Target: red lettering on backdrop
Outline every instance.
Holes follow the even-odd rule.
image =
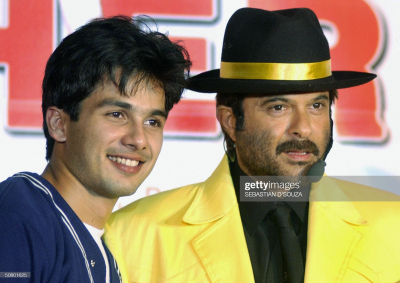
[[[192,64],[190,71],[192,73],[198,73],[203,72],[207,70],[207,59],[209,55],[208,44],[205,38],[197,38],[179,37],[181,38],[170,36],[169,39],[174,42],[179,42],[188,50]]]
[[[9,26],[5,29],[0,28],[0,64],[5,65],[8,79],[8,107],[7,126],[12,129],[36,129],[40,128],[42,123],[41,104],[41,82],[43,78],[44,70],[46,62],[53,49],[53,0],[41,0],[32,2],[32,0],[20,0],[16,1],[9,1]]]
[[[171,20],[187,19],[194,21],[201,19],[208,19],[211,21],[216,13],[214,10],[216,0],[207,0],[203,1],[193,0],[160,1],[156,0],[101,0],[104,17],[121,14],[133,15],[142,14],[150,15],[156,19],[164,19],[171,16]],[[164,135],[176,137],[183,136],[216,137],[219,133],[219,129],[215,113],[215,100],[208,100],[182,99],[171,111],[164,129]],[[207,59],[210,55],[207,41],[203,38],[179,38],[184,44],[190,55],[193,65],[191,69],[191,73],[198,73],[208,70]],[[178,38],[171,37],[171,40],[178,40]]]
[[[290,1],[272,0],[249,0],[249,6],[252,7],[273,10],[300,7],[309,7],[316,13],[320,20],[332,22],[338,28],[338,43],[331,48],[332,70],[350,70],[371,72],[371,66],[380,54],[381,42],[378,18],[372,7],[362,0],[354,0],[350,1],[344,0],[331,1],[309,0],[294,0]],[[353,88],[339,90],[339,98],[335,106],[335,115],[334,120],[339,140],[357,142],[384,142],[388,134],[386,123],[382,118],[383,106],[381,100],[381,94],[376,79],[373,82]]]
[[[40,130],[42,125],[41,102],[41,83],[46,62],[53,49],[53,0],[36,1],[34,6],[27,0],[19,1],[10,1],[9,22],[9,27],[5,29],[0,29],[0,62],[7,66],[9,82],[8,117],[7,127],[16,130]],[[168,121],[165,127],[165,134],[171,136],[215,136],[220,132],[215,117],[215,101],[184,99],[170,112]],[[207,62],[209,55],[209,43],[203,38],[170,38],[174,40],[181,40],[191,54],[192,66],[192,73],[199,73],[208,69]],[[182,5],[174,6],[176,10],[166,9],[167,12],[175,15],[194,14],[201,16],[207,16],[213,13],[212,8],[213,0],[209,0],[207,5],[203,5],[203,9],[199,9],[195,6],[186,5],[189,1],[178,1],[173,3],[181,2]],[[108,8],[113,7],[113,11],[119,14],[128,9],[134,8],[131,2],[124,1],[115,1],[102,8],[106,14],[111,12]],[[154,6],[154,10],[150,13],[148,2],[142,2],[143,9],[136,5],[137,11],[142,12],[146,11],[151,14],[161,13],[158,9],[163,6]],[[121,6],[115,6],[116,2]],[[37,17],[38,13],[42,17]]]
[[[200,1],[196,0],[175,0],[171,1],[149,0],[101,0],[104,16],[109,16],[121,14],[130,15],[145,14],[156,18],[159,17],[172,17],[175,19],[182,17],[194,20],[193,17],[207,18],[211,19],[215,14],[214,7],[214,0],[204,0]]]
[[[216,118],[215,109],[216,107],[215,100],[205,100],[183,99],[170,111],[164,130],[165,135],[178,137],[179,136],[186,136],[215,137],[219,132],[219,127]],[[207,59],[210,55],[209,54],[207,41],[202,38],[179,38],[169,37],[173,41],[181,40],[182,43],[189,52],[192,64],[191,72],[197,73],[205,71],[207,68]]]

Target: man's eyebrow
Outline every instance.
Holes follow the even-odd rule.
[[[166,119],[167,119],[168,114],[167,113],[166,111],[155,109],[156,110],[152,110],[151,113],[152,116],[160,116]]]
[[[137,108],[129,103],[118,100],[112,99],[106,99],[102,101],[96,106],[99,108],[109,106],[114,106],[131,111],[133,111],[137,110]],[[149,111],[151,116],[160,116],[164,118],[167,118],[168,115],[166,111],[164,110],[156,109],[152,109]],[[138,111],[143,111],[141,110],[140,110]]]
[[[121,101],[113,99],[104,99],[106,100],[102,100],[97,106],[97,108],[99,108],[107,106],[115,106],[128,110],[132,110],[133,108],[131,104]]]
[[[277,97],[273,97],[263,100],[260,104],[260,106],[264,106],[269,103],[274,102],[280,101],[281,102],[286,102],[286,103],[290,101],[290,100],[284,97],[276,96]]]
[[[322,94],[318,96],[313,99],[314,101],[321,100],[329,100],[329,99],[327,94]]]
[[[260,106],[264,106],[269,103],[273,102],[277,102],[277,101],[281,102],[285,102],[287,103],[291,101],[291,100],[285,97],[277,96],[273,97],[271,97],[267,99],[266,99],[260,103]],[[324,100],[329,100],[329,99],[327,94],[322,94],[312,99],[313,101]]]

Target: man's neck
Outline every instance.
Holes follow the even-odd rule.
[[[108,219],[117,200],[118,199],[111,199],[96,195],[91,194],[64,166],[50,161],[41,176],[51,183],[64,199],[80,219],[83,222],[99,229],[103,229]]]

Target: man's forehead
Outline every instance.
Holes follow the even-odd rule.
[[[137,78],[131,78],[125,86],[125,91],[121,91],[116,83],[109,79],[105,78],[99,82],[89,96],[85,98],[86,103],[94,103],[96,107],[100,107],[108,105],[120,106],[125,105],[123,108],[128,109],[134,109],[133,105],[137,103],[141,104],[146,103],[153,108],[156,108],[162,111],[165,111],[165,94],[164,89],[160,87],[152,81],[138,81]],[[127,104],[133,104],[129,108]],[[88,99],[91,102],[86,102]]]
[[[117,78],[114,78],[106,76],[101,79],[95,86],[94,91],[99,90],[106,90],[104,89],[112,90],[122,96],[129,97],[134,96],[137,94],[143,94],[148,90],[153,92],[162,93],[165,100],[165,93],[162,83],[153,78],[140,75],[141,74],[135,74],[137,75],[130,76],[125,83],[123,89],[120,89],[121,80],[119,74]]]

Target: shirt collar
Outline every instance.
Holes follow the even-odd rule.
[[[233,162],[229,161],[229,166],[231,175],[235,190],[236,196],[243,225],[246,228],[250,235],[253,235],[259,225],[274,205],[274,202],[244,202],[240,201],[240,176],[248,176],[243,171],[238,164],[236,157]],[[302,222],[307,221],[306,217],[307,217],[308,202],[285,202],[296,214]]]

